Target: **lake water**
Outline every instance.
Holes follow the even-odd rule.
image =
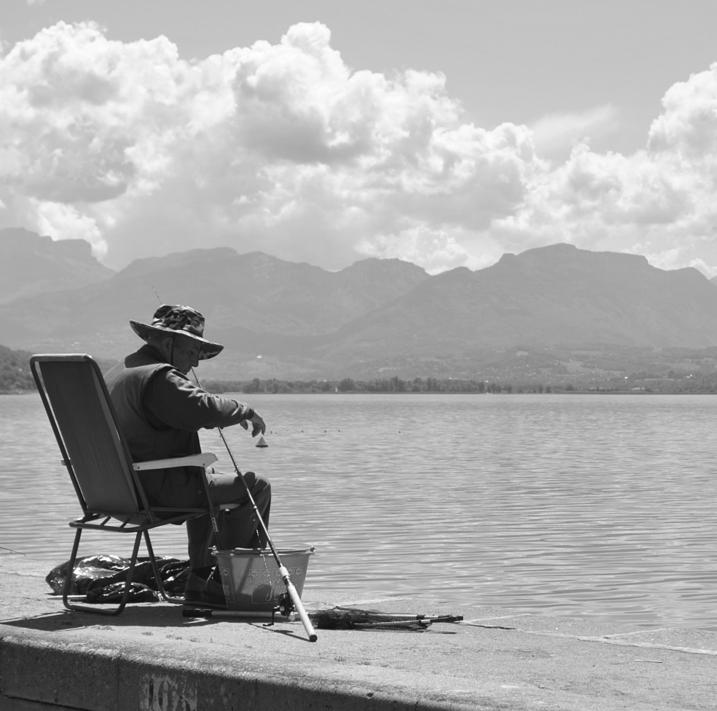
[[[717,396],[547,395],[279,395],[247,397],[266,419],[268,448],[258,450],[240,427],[225,432],[240,467],[267,475],[273,483],[272,538],[278,549],[311,542],[315,547],[303,596],[308,600],[356,600],[405,595],[437,601],[442,611],[460,614],[464,606],[481,606],[529,613],[591,616],[648,627],[670,625],[717,630]],[[0,396],[0,499],[0,552],[18,551],[50,567],[67,559],[73,535],[66,522],[80,512],[37,395]],[[153,536],[159,553],[185,557],[185,539],[182,527],[167,527]],[[115,537],[80,551],[127,553]],[[228,461],[216,432],[203,435],[204,447]]]

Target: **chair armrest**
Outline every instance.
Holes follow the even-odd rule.
[[[138,471],[160,469],[188,466],[200,466],[205,468],[217,460],[217,456],[212,453],[200,453],[194,455],[156,460],[152,460],[133,463],[133,470]]]

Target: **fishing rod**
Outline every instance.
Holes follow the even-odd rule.
[[[310,641],[313,642],[317,641],[317,635],[307,614],[297,590],[290,578],[289,571],[283,564],[269,534],[268,529],[262,517],[254,500],[249,487],[239,469],[221,428],[218,428],[219,435],[226,449],[236,473],[242,482],[249,501],[259,526],[265,537],[279,571],[281,577],[291,601],[299,616]]]
[[[317,642],[317,635],[307,614],[297,590],[291,581],[288,569],[284,566],[272,541],[267,527],[259,511],[250,489],[243,475],[239,469],[233,454],[223,433],[223,428],[217,427],[218,432],[237,475],[242,484],[259,527],[264,535],[278,568],[279,572],[290,599],[300,618],[310,642]],[[268,447],[261,431],[256,447]],[[197,386],[201,387],[200,382],[193,367],[190,366],[190,372]],[[154,294],[161,303],[159,295],[156,290],[152,287]],[[216,522],[212,515],[212,525],[216,532]],[[211,500],[209,503],[211,508]]]
[[[231,449],[224,435],[222,427],[218,427],[217,430],[236,473],[242,483],[250,505],[253,510],[258,526],[263,534],[278,568],[280,576],[285,586],[290,599],[301,620],[310,642],[317,642],[317,635],[290,576],[288,569],[284,566],[272,541],[267,527],[259,511],[250,489],[243,475],[239,469]],[[193,368],[191,368],[192,376],[199,387],[199,381]]]

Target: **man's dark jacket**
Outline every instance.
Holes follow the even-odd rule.
[[[106,379],[110,395],[134,462],[195,454],[201,451],[198,429],[229,426],[240,422],[251,414],[248,406],[235,400],[211,394],[191,382],[187,376],[163,360],[160,354],[152,346],[145,345],[107,373]],[[154,505],[175,506],[200,505],[203,495],[195,468],[176,468],[143,472],[143,480],[150,500]]]

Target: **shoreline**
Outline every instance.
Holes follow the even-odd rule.
[[[418,392],[381,390],[371,391],[318,391],[304,390],[271,392],[267,391],[255,392],[249,392],[234,389],[222,390],[215,390],[211,388],[211,381],[209,381],[207,391],[218,394],[222,393],[239,395],[268,397],[281,396],[321,396],[325,397],[342,396],[368,396],[377,395],[423,397],[439,395],[443,397],[460,396],[492,397],[499,396],[566,396],[587,395],[604,396],[608,395],[645,396],[680,396],[717,395],[717,391],[700,390],[690,391],[676,391],[643,389],[639,388],[631,390],[587,389],[572,389],[544,391],[517,389],[479,392],[475,391],[422,391]],[[0,396],[25,396],[37,394],[36,389],[4,391],[0,389]]]

